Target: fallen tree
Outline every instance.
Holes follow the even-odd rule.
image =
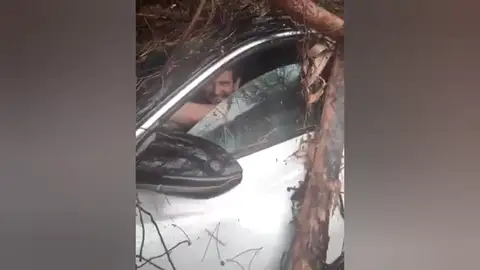
[[[289,15],[295,20],[300,23],[303,23],[307,26],[314,29],[318,32],[331,37],[342,37],[344,33],[344,23],[343,19],[329,11],[312,0],[274,0],[272,3],[273,6],[279,8]]]
[[[169,71],[175,51],[182,48],[190,48],[189,45],[212,36],[216,29],[216,24],[228,25],[239,19],[247,17],[278,16],[288,15],[299,24],[307,26],[332,39],[333,65],[330,77],[326,79],[326,87],[321,89],[311,89],[319,84],[313,83],[320,79],[317,72],[304,72],[304,90],[308,97],[306,103],[323,102],[322,116],[313,137],[308,143],[307,153],[308,159],[308,173],[302,187],[303,192],[299,199],[300,210],[296,220],[296,232],[292,252],[293,270],[310,270],[325,269],[326,265],[325,261],[329,240],[329,218],[341,191],[339,176],[343,149],[343,111],[344,75],[343,38],[344,33],[343,2],[333,1],[325,1],[318,3],[311,0],[250,0],[231,1],[227,0],[171,1],[162,0],[138,0],[137,5],[137,62],[145,61],[150,53],[160,51],[165,53],[166,63],[158,73],[164,73]],[[307,71],[316,67],[307,66]]]
[[[329,241],[329,219],[335,206],[334,202],[341,200],[341,183],[339,177],[342,164],[343,142],[343,119],[344,64],[342,45],[337,43],[333,57],[333,67],[324,90],[320,89],[312,92],[306,85],[309,93],[323,93],[323,108],[320,122],[312,139],[308,143],[307,153],[309,164],[305,181],[300,189],[304,193],[300,197],[300,211],[296,218],[296,232],[292,252],[293,270],[309,270],[324,269]]]

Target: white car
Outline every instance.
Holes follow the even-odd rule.
[[[147,91],[137,98],[137,186],[139,203],[136,224],[136,269],[177,269],[181,270],[200,269],[237,269],[268,270],[289,269],[289,253],[294,231],[292,220],[292,187],[297,187],[305,177],[305,159],[298,152],[318,121],[319,114],[306,115],[305,100],[299,92],[301,60],[298,56],[297,46],[303,41],[306,33],[281,22],[270,22],[256,25],[230,39],[228,46],[212,46],[211,51],[192,72],[181,74],[170,81],[164,81],[156,88],[150,85]],[[185,134],[168,128],[168,118],[210,79],[226,68],[237,65],[243,67],[241,88]],[[332,213],[329,232],[331,237],[327,254],[327,264],[343,258],[344,221],[340,209],[336,208]],[[314,110],[321,112],[320,103]]]

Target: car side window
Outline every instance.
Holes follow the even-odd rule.
[[[246,151],[256,151],[269,146],[289,139],[301,134],[308,125],[305,121],[306,117],[306,103],[301,93],[300,81],[301,67],[300,63],[284,65],[263,74],[245,84],[227,99],[220,103],[216,108],[190,129],[188,133],[207,139],[226,149],[229,153],[236,154]]]

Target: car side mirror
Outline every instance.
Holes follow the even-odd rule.
[[[242,169],[240,165],[227,151],[213,143],[205,139],[181,132],[161,131],[157,131],[147,147],[137,155],[136,166],[136,183],[137,189],[145,189],[164,194],[193,198],[210,198],[223,194],[239,184],[242,179]]]

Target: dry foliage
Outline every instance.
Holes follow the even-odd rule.
[[[237,1],[223,0],[187,0],[179,1],[157,0],[139,0],[137,3],[137,13],[136,17],[137,33],[137,59],[140,61],[144,60],[147,55],[154,50],[169,53],[177,46],[192,46],[197,47],[202,44],[202,41],[211,39],[218,32],[219,28],[226,28],[236,20],[243,19],[249,17],[258,17],[263,16],[269,12],[265,1],[257,0],[241,0]]]
[[[142,63],[151,51],[157,51],[165,53],[166,57],[175,49],[179,47],[195,48],[201,46],[204,40],[210,40],[221,31],[224,36],[228,36],[228,29],[234,22],[250,18],[257,18],[267,16],[282,16],[286,15],[282,8],[287,1],[269,0],[239,0],[233,1],[227,0],[136,0],[136,20],[137,60]],[[341,18],[343,14],[343,0],[317,0],[317,4]],[[301,4],[302,1],[296,1],[296,5]]]

